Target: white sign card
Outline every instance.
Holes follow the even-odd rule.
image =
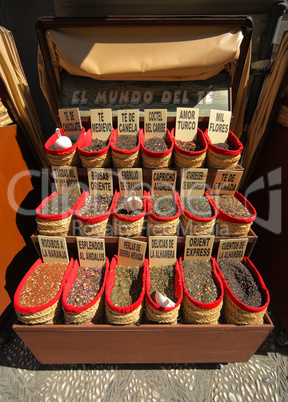
[[[138,267],[142,266],[144,262],[147,243],[145,242],[135,240],[128,238],[119,237],[118,246],[118,265],[126,267]]]
[[[64,237],[48,236],[38,235],[40,249],[44,263],[51,263],[55,262],[62,263],[69,263],[69,257],[67,247],[66,238]]]
[[[225,258],[233,259],[235,260],[242,261],[245,255],[246,250],[248,242],[248,238],[236,238],[234,239],[221,239],[219,243],[218,251],[217,256],[217,260],[219,260]]]
[[[151,193],[153,197],[153,195],[166,194],[173,194],[175,190],[177,176],[177,172],[176,170],[164,169],[156,169],[152,171]]]
[[[176,115],[175,138],[176,140],[187,141],[193,141],[197,138],[198,123],[199,109],[195,108],[176,108]]]
[[[63,131],[66,136],[73,135],[80,135],[82,131],[82,124],[79,109],[77,108],[72,108],[70,109],[60,109],[58,110],[59,114],[59,117]]]
[[[118,172],[119,190],[121,196],[129,196],[134,192],[133,194],[137,196],[142,196],[143,194],[143,184],[142,169],[140,168],[124,168],[122,169],[118,169],[117,172]]]
[[[137,135],[139,130],[139,110],[137,109],[132,109],[128,110],[118,110],[117,126],[118,128],[118,135],[125,134]]]
[[[177,236],[149,236],[149,267],[159,267],[165,265],[171,265],[176,262],[177,252]]]
[[[218,170],[215,177],[214,182],[211,188],[211,194],[227,194],[234,195],[235,191],[237,191],[243,172],[244,171],[226,170]]]
[[[106,168],[89,168],[87,169],[88,179],[89,185],[90,195],[103,194],[108,194],[113,195],[113,174],[112,169]]]
[[[79,182],[78,177],[77,167],[73,166],[52,166],[52,172],[57,192],[60,194],[62,193],[71,192],[71,190],[80,196],[81,195],[81,191]]]
[[[167,109],[145,109],[144,112],[144,126],[145,140],[154,137],[165,138],[166,136],[167,124]]]
[[[97,138],[103,141],[107,141],[108,140],[113,128],[112,121],[112,110],[110,109],[92,109],[90,110],[91,116],[91,123],[92,137],[93,139]]]
[[[180,195],[181,197],[198,196],[202,196],[206,189],[206,184],[208,169],[204,168],[203,169],[199,168],[183,168],[182,171],[181,180]]]
[[[208,135],[212,143],[213,144],[220,143],[224,143],[226,142],[228,138],[231,119],[231,111],[227,111],[215,110],[212,109],[210,112],[210,116],[208,126]]]
[[[186,236],[185,241],[185,246],[183,260],[202,260],[206,261],[210,260],[214,243],[214,235],[210,236]]]
[[[101,267],[105,264],[106,258],[105,245],[105,241],[104,239],[84,237],[77,237],[77,243],[79,263],[80,266],[84,267],[86,266],[91,268],[96,267]]]

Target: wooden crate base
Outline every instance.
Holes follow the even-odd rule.
[[[14,324],[13,328],[18,335],[30,349],[35,356],[41,363],[52,364],[127,363],[135,364],[140,363],[217,363],[240,362],[248,361],[261,345],[273,328],[272,322],[266,313],[263,325],[238,326],[229,324],[207,325],[192,325],[188,324],[166,325],[156,325],[145,324],[138,326],[124,326],[120,327],[102,324],[96,325],[90,323],[78,325],[39,325],[31,326],[20,324]]]

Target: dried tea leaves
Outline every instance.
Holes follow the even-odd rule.
[[[222,149],[229,150],[235,150],[238,148],[234,148],[236,147],[230,142],[226,142],[228,143],[220,143],[212,144],[215,146]]]
[[[80,197],[76,194],[72,192],[68,193],[58,194],[52,197],[42,208],[40,212],[44,215],[55,215],[67,212],[70,210],[79,198]]]
[[[175,265],[168,265],[166,266],[154,267],[150,267],[150,288],[149,293],[153,301],[156,303],[156,290],[163,295],[167,297],[174,302],[177,302],[177,299],[175,295]]]
[[[125,267],[117,264],[116,268],[115,279],[115,283],[110,296],[112,302],[115,306],[122,307],[126,307],[131,305],[136,302],[139,298],[143,287],[142,274],[143,276],[143,267]]]
[[[195,141],[188,141],[176,140],[178,147],[184,150],[192,152],[195,152],[203,150],[204,148],[200,139],[195,139]]]
[[[224,194],[224,195],[217,196],[213,196],[218,208],[223,212],[233,217],[243,219],[247,219],[251,218],[252,215],[248,209],[233,195],[228,195]]]
[[[210,218],[214,215],[213,214],[212,208],[206,196],[192,196],[188,197],[183,197],[181,198],[183,205],[184,209],[193,215],[198,217],[205,218]]]
[[[144,147],[148,150],[152,152],[163,152],[168,150],[169,148],[167,141],[164,138],[152,137],[151,138],[144,141]]]
[[[82,147],[82,150],[88,152],[92,152],[99,151],[105,148],[108,144],[108,140],[104,141],[96,138],[94,139],[92,139],[91,144],[88,146]]]
[[[118,135],[114,146],[116,149],[123,150],[132,150],[136,148],[138,144],[138,136],[134,135],[126,135],[122,134],[124,135]]]
[[[129,211],[128,212],[125,208],[125,204],[127,200],[130,197],[120,196],[117,203],[116,210],[117,214],[128,217],[136,216],[140,215],[143,211],[143,209],[137,209]],[[142,201],[142,197],[138,197],[141,199]]]
[[[97,194],[95,195],[91,195],[85,199],[85,204],[81,209],[79,212],[79,215],[85,217],[89,217],[98,216],[103,214],[107,212],[110,206],[113,196],[108,194]]]
[[[174,196],[169,194],[166,194],[162,195],[156,195],[151,198],[152,203],[153,207],[152,208],[152,212],[156,215],[160,217],[170,217],[174,216],[177,212],[177,207],[175,203]]]

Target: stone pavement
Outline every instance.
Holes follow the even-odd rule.
[[[267,401],[288,401],[287,371],[288,367],[288,346],[280,346],[279,341],[280,335],[285,332],[276,316],[270,312],[275,328],[256,353],[247,363],[210,364],[164,364],[142,365],[103,365],[99,364],[63,365],[40,364],[27,347],[11,328],[16,318],[13,312],[0,327],[0,336],[7,340],[0,347],[0,401],[66,401],[103,401],[107,402],[132,401],[138,402],[175,401],[216,401],[224,401],[241,402],[262,400]]]

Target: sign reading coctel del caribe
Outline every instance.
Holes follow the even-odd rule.
[[[229,111],[229,76],[226,72],[202,81],[177,81],[173,82],[131,81],[100,81],[86,77],[73,76],[66,73],[61,74],[62,83],[61,104],[61,108],[73,108],[78,107],[81,112],[89,111],[96,108],[111,108],[114,116],[116,115],[116,111],[123,109],[139,109],[141,116],[144,116],[144,109],[167,109],[167,116],[176,116],[176,107],[191,108],[199,108],[199,117],[210,116],[210,109]]]

